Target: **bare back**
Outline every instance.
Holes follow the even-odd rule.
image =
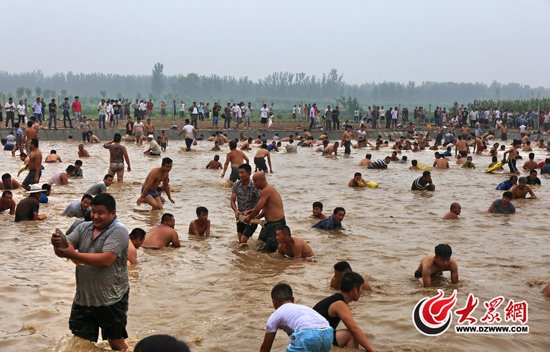
[[[157,248],[168,247],[171,243],[174,248],[179,248],[180,246],[178,234],[174,229],[169,226],[161,224],[152,229],[146,237],[142,245],[144,247]]]

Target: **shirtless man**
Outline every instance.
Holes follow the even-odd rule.
[[[29,172],[27,176],[22,183],[23,188],[28,191],[30,190],[30,184],[38,184],[42,173],[41,171],[42,167],[42,155],[40,150],[38,147],[38,139],[33,139],[31,140],[29,145],[30,149],[29,162],[27,168]]]
[[[523,145],[522,147],[522,151],[526,152],[530,151],[534,151],[533,150],[531,146],[531,142],[530,141],[526,141]]]
[[[458,267],[454,259],[451,259],[452,251],[451,247],[447,244],[440,244],[435,247],[435,254],[431,254],[424,257],[414,275],[425,288],[432,286],[432,276],[441,275],[443,271],[451,271],[451,280],[453,284],[458,284]]]
[[[460,215],[461,211],[461,207],[459,203],[455,202],[453,202],[450,207],[450,211],[446,214],[445,214],[443,218],[444,220],[455,219],[459,219],[458,215]]]
[[[372,162],[371,157],[372,159],[372,155],[370,154],[366,154],[365,159],[364,159],[359,162],[359,166],[367,166],[371,164]]]
[[[230,141],[229,144],[230,150],[227,154],[223,172],[222,173],[221,178],[224,178],[226,172],[228,167],[229,163],[231,163],[231,173],[229,179],[233,182],[237,181],[239,177],[239,166],[244,163],[245,160],[247,164],[249,164],[249,160],[247,156],[241,151],[236,149],[238,144],[234,141]]]
[[[206,169],[215,169],[213,170],[221,169],[223,168],[222,164],[219,161],[219,155],[215,155],[213,160],[212,160],[206,165]]]
[[[210,221],[208,218],[208,208],[200,206],[196,208],[197,219],[191,221],[189,225],[188,232],[190,235],[203,236],[210,236]]]
[[[303,258],[305,262],[310,262],[316,258],[309,244],[302,239],[295,237],[291,237],[291,231],[287,225],[279,227],[281,228],[275,232],[277,233],[276,237],[279,243],[278,250],[278,254],[285,256],[291,259],[298,259]]]
[[[507,139],[507,126],[506,124],[502,124],[501,129],[501,140],[506,141]]]
[[[507,154],[509,154],[508,159],[508,164],[510,172],[511,173],[519,173],[519,172],[516,166],[516,157],[518,156],[518,152],[517,147],[518,149],[521,145],[521,140],[517,140],[515,139],[514,138],[513,143],[511,148],[504,152],[503,157],[506,158]]]
[[[181,247],[178,234],[174,229],[175,225],[175,219],[173,215],[168,213],[162,214],[161,224],[154,227],[150,231],[145,238],[143,242],[142,247],[146,249],[159,249],[163,247],[167,247],[171,245],[175,248],[179,248]]]
[[[327,156],[331,156],[333,153],[335,156],[337,155],[337,151],[339,146],[339,142],[335,142],[334,144],[326,147],[322,154],[322,155]]]
[[[278,242],[276,237],[278,229],[282,226],[286,225],[283,202],[280,195],[273,186],[269,185],[263,172],[258,172],[253,175],[253,182],[256,188],[261,190],[261,196],[255,208],[247,216],[244,220],[245,223],[250,223],[251,219],[264,217],[266,221],[261,231],[258,239],[266,244],[264,249],[268,252],[275,252],[278,248]]]
[[[317,201],[318,202],[314,202],[312,208],[312,213],[311,217],[313,217],[321,220],[327,218],[327,215],[323,213],[323,205],[322,203]]]
[[[81,157],[90,157],[90,156],[89,152],[85,149],[83,144],[79,144],[78,147],[78,156]]]
[[[334,265],[334,275],[331,279],[330,284],[330,288],[334,289],[339,290],[342,276],[349,272],[353,272],[353,271],[349,263],[345,261],[341,261]],[[371,292],[373,291],[365,277],[363,277],[364,283],[362,288],[366,291]]]
[[[526,197],[526,196],[528,192],[531,196],[530,200],[531,199],[537,199],[537,198],[532,189],[528,184],[527,186],[527,178],[525,177],[520,177],[518,181],[518,184],[512,187],[510,191],[513,195],[513,199],[527,198]]]
[[[447,169],[449,168],[449,164],[447,160],[441,156],[439,152],[436,152],[435,154],[435,158],[436,158],[433,164],[433,167],[435,167],[439,169]]]
[[[537,169],[537,165],[538,165],[536,161],[534,161],[535,155],[534,153],[529,153],[529,160],[524,163],[523,165],[523,169],[528,171],[535,170]]]
[[[120,133],[115,133],[113,140],[104,144],[103,146],[105,149],[109,149],[110,155],[110,164],[108,170],[108,174],[113,175],[117,174],[117,179],[118,183],[123,182],[124,172],[124,160],[127,164],[127,169],[129,173],[131,171],[131,167],[129,158],[126,147],[120,144],[121,139],[122,137]]]
[[[51,150],[49,155],[46,157],[45,162],[46,163],[53,163],[58,162],[56,161],[62,162],[62,160],[60,156],[56,154],[56,150]]]
[[[457,157],[459,153],[460,155],[460,156],[465,158],[469,153],[469,146],[466,140],[463,139],[463,136],[458,136],[458,140],[455,147],[455,157]]]
[[[175,202],[171,196],[169,184],[169,174],[172,168],[172,159],[166,157],[162,159],[161,167],[151,170],[142,185],[142,191],[140,196],[137,201],[137,205],[141,205],[144,201],[151,205],[153,210],[163,210],[163,205],[157,189],[162,181],[163,187],[169,200],[175,205]]]
[[[474,139],[473,153],[475,153],[479,155],[481,155],[485,147],[481,139],[477,137],[476,137],[474,133],[471,133],[471,138]]]
[[[253,138],[249,136],[247,140],[245,136],[245,140],[240,149],[241,150],[243,151],[252,150],[251,144],[253,143]]]
[[[13,195],[11,191],[7,190],[6,190],[2,193],[2,197],[0,199],[0,212],[4,212],[4,211],[9,209],[10,213],[8,214],[13,215],[15,214],[16,204],[14,200],[13,199]]]
[[[348,183],[348,187],[366,187],[367,183],[367,181],[362,178],[362,174],[358,172],[354,174],[354,178],[351,179]]]
[[[341,145],[343,145],[345,149],[344,154],[348,156],[351,152],[351,140],[354,135],[352,126],[351,125],[347,125],[347,129],[343,133],[341,141]]]
[[[28,155],[30,152],[30,148],[29,144],[32,139],[38,139],[38,130],[34,128],[33,127],[33,123],[32,121],[28,121],[27,126],[29,126],[25,129],[23,138],[23,142],[25,149]]]
[[[262,171],[265,173],[269,172],[268,171],[268,167],[266,165],[265,158],[267,157],[270,173],[273,173],[270,155],[270,153],[267,149],[267,146],[264,142],[261,146],[261,148],[256,154],[254,158],[254,162],[256,166],[256,171],[258,170]]]
[[[137,264],[137,249],[142,246],[146,235],[146,233],[143,229],[139,228],[134,228],[129,235],[128,258],[128,265]]]

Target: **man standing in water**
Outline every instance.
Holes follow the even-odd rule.
[[[160,183],[164,183],[162,187],[166,193],[167,196],[170,201],[175,204],[175,202],[171,196],[169,184],[169,172],[171,171],[173,162],[171,158],[163,158],[161,167],[151,170],[142,185],[142,192],[137,201],[137,205],[141,205],[144,201],[151,205],[153,210],[163,210],[163,205],[161,199],[157,191]]]
[[[185,124],[181,131],[178,134],[178,136],[182,134],[183,133],[185,133],[185,135],[186,151],[191,151],[191,146],[196,138],[196,132],[195,127],[192,126],[194,125],[189,124],[189,119],[185,119]]]
[[[251,180],[251,166],[247,164],[243,164],[239,166],[239,180],[232,187],[231,206],[235,213],[235,217],[238,221],[240,215],[249,212],[255,208],[261,196],[261,191],[255,187]],[[240,243],[247,243],[249,238],[254,234],[258,225],[256,224],[249,224],[239,221],[237,224],[238,239]]]
[[[353,129],[351,125],[347,125],[346,127],[346,131],[344,132],[342,136],[341,143],[344,147],[345,149],[344,154],[348,156],[351,152],[351,139],[353,136]]]
[[[30,190],[30,184],[38,184],[42,173],[41,171],[42,165],[42,155],[40,150],[38,147],[38,139],[34,138],[29,143],[30,150],[29,161],[28,166],[29,172],[27,176],[22,183],[23,188],[28,191]]]
[[[110,164],[108,170],[108,175],[117,175],[117,179],[118,183],[123,182],[124,170],[124,161],[126,160],[128,172],[132,171],[131,170],[130,162],[126,147],[120,144],[121,138],[121,134],[115,133],[113,140],[104,144],[103,147],[109,149],[110,155]]]
[[[243,164],[245,160],[247,165],[249,164],[249,160],[247,156],[241,151],[236,149],[238,144],[233,140],[229,142],[230,152],[228,152],[224,166],[224,169],[220,178],[224,178],[226,172],[228,167],[229,163],[231,163],[231,173],[229,178],[231,182],[236,182],[239,177],[239,166]]]
[[[286,225],[283,203],[279,193],[275,189],[274,187],[268,184],[264,172],[256,172],[253,176],[253,182],[257,189],[261,190],[261,196],[256,206],[252,211],[244,220],[245,223],[249,223],[253,219],[259,214],[259,217],[265,217],[266,222],[259,235],[259,240],[265,243],[264,249],[269,252],[274,252],[278,250],[277,230]]]
[[[69,322],[70,329],[74,335],[93,342],[97,341],[100,327],[103,339],[107,339],[112,350],[124,350],[129,348],[124,339],[128,337],[126,330],[129,292],[129,286],[127,264],[129,240],[128,230],[117,220],[115,199],[107,194],[100,194],[93,199],[92,203],[91,222],[83,222],[67,237],[69,248],[62,248],[62,241],[59,235],[54,233],[51,238],[55,253],[59,257],[75,260],[84,264],[76,266],[76,292],[71,311]]]

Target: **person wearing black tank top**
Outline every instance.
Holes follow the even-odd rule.
[[[333,345],[341,347],[355,348],[356,349],[361,346],[370,352],[375,352],[374,348],[368,340],[365,334],[355,321],[348,306],[349,302],[358,301],[363,291],[364,280],[361,275],[353,272],[348,272],[342,277],[340,285],[340,292],[322,300],[315,305],[313,309],[323,316],[334,330],[334,334]],[[345,329],[336,330],[341,320],[347,328]]]

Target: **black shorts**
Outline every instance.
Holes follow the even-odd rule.
[[[254,160],[254,162],[257,168],[263,171],[267,171],[268,169],[266,163],[265,158],[261,157],[255,157]]]
[[[237,232],[240,233],[248,238],[249,238],[253,235],[256,230],[258,225],[256,224],[247,224],[243,222],[240,221],[236,224],[237,228]]]
[[[108,306],[93,307],[81,306],[73,303],[69,323],[70,329],[74,335],[93,342],[97,342],[99,329],[101,328],[103,340],[111,339],[115,340],[129,337],[126,330],[127,320],[129,289],[118,303]]]
[[[261,124],[266,124],[267,122],[267,118],[261,118]]]

